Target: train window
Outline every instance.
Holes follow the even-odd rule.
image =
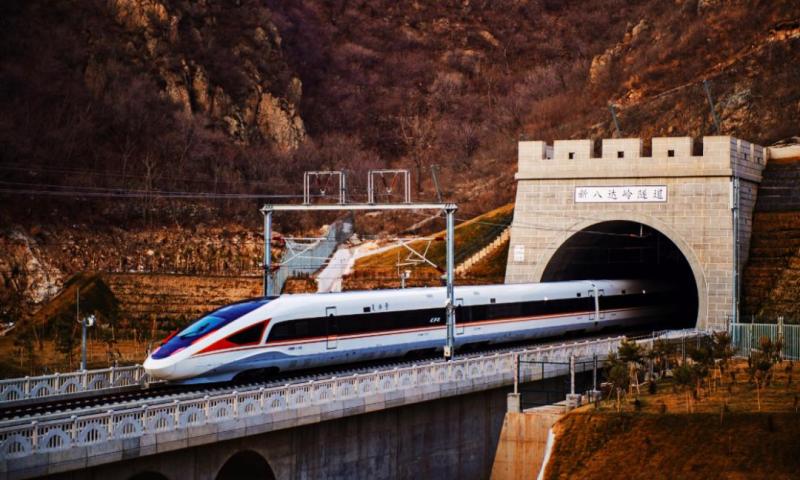
[[[663,294],[649,295],[637,293],[632,293],[630,294],[604,297],[603,308],[608,309],[637,307],[651,305],[655,305],[661,303],[668,303],[670,300],[668,295]]]
[[[320,318],[301,319],[286,321],[276,324],[272,329],[268,337],[268,342],[277,341],[292,340],[321,337],[327,335],[326,325],[328,318],[322,317]]]
[[[293,337],[293,333],[292,322],[283,322],[275,325],[270,332],[268,340],[271,341],[277,341],[286,340]]]
[[[369,307],[364,307],[363,310],[364,313],[369,313],[371,310],[371,308]]]
[[[457,322],[461,322],[468,323],[471,321],[471,317],[472,309],[463,305],[458,305],[456,308],[456,318]]]
[[[294,331],[293,333],[295,338],[301,338],[309,336],[310,329],[309,328],[309,320],[299,320],[294,322]]]
[[[261,339],[261,337],[265,323],[262,322],[246,328],[228,337],[227,340],[236,345],[245,345],[258,343]]]
[[[250,300],[226,306],[213,311],[192,323],[176,335],[171,337],[155,351],[150,355],[155,359],[159,359],[168,357],[174,353],[187,347],[207,334],[218,329],[268,303],[271,299],[263,298],[265,299]]]
[[[469,321],[479,321],[487,319],[487,305],[476,305],[469,308],[470,312],[469,317]]]
[[[503,304],[496,304],[489,308],[488,318],[493,319],[514,317],[519,315],[521,311],[520,304],[516,303],[507,303]]]
[[[262,300],[248,301],[230,305],[223,307],[212,312],[193,323],[178,334],[177,337],[183,340],[194,340],[210,332],[220,328],[265,304],[270,300],[263,299]]]
[[[495,304],[496,303],[496,299],[494,298],[490,298],[490,302],[491,304]]]
[[[579,291],[577,294],[577,297],[581,297],[582,295]]]

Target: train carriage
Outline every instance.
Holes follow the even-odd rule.
[[[443,349],[446,333],[446,289],[442,287],[363,291],[323,294],[299,294],[249,300],[226,306],[212,312],[167,339],[145,361],[144,368],[153,377],[183,383],[228,381],[241,374],[263,374],[405,356],[413,353],[432,352]],[[640,280],[602,280],[523,284],[455,287],[455,348],[475,347],[576,333],[593,332],[612,327],[628,327],[652,322],[674,313],[670,289],[656,282]]]

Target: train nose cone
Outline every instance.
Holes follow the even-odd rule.
[[[151,377],[157,379],[169,380],[173,377],[176,367],[173,362],[165,362],[152,359],[152,357],[148,357],[146,361],[144,362],[143,367],[146,373]]]

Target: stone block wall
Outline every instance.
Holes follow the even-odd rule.
[[[592,157],[592,140],[554,141],[554,155],[548,158],[546,142],[520,142],[519,170],[516,176],[518,184],[506,276],[506,283],[536,282],[540,280],[548,263],[560,246],[575,233],[603,221],[622,220],[645,224],[667,236],[683,253],[692,269],[698,288],[699,306],[698,327],[723,329],[733,310],[733,250],[735,245],[732,212],[734,175],[740,179],[738,248],[740,252],[739,271],[746,261],[757,189],[766,160],[764,148],[732,137],[717,136],[703,138],[703,156],[692,156],[693,139],[687,138],[652,138],[652,156],[643,157],[641,139],[603,139],[601,158]],[[668,201],[661,203],[579,203],[575,201],[576,186],[613,187],[622,185],[631,186],[666,185]]]

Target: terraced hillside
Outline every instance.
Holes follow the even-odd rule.
[[[203,276],[152,274],[104,274],[103,278],[118,301],[122,323],[130,325],[145,325],[151,329],[154,318],[156,322],[155,331],[167,332],[217,307],[240,300],[261,295],[262,289],[262,277],[246,276]]]
[[[765,321],[775,321],[778,316],[784,316],[786,322],[800,323],[800,303],[797,298],[800,293],[800,189],[796,188],[800,180],[800,157],[791,159],[770,160],[764,172],[764,178],[758,193],[758,199],[753,219],[753,229],[749,260],[743,275],[743,312],[747,317],[754,316]]]
[[[445,250],[445,232],[441,231],[431,236],[432,241],[422,240],[411,242],[410,247],[422,254],[437,267],[424,262],[408,266],[409,258],[419,260],[418,256],[409,257],[410,251],[403,247],[397,247],[359,259],[355,265],[353,273],[345,277],[343,285],[344,289],[376,288],[399,288],[398,261],[402,270],[410,270],[411,276],[407,282],[408,286],[430,286],[440,284],[440,279],[446,265]],[[455,229],[455,262],[456,266],[469,259],[497,239],[510,224],[513,216],[513,204],[508,204],[459,224]],[[457,277],[460,283],[503,283],[507,253],[507,241],[505,246],[501,245]]]
[[[109,273],[95,274],[81,273],[70,278],[60,293],[46,304],[28,321],[20,323],[10,335],[0,337],[0,377],[34,375],[52,371],[66,371],[76,369],[80,344],[80,329],[76,321],[76,299],[80,291],[80,316],[92,314],[96,315],[96,323],[88,332],[88,366],[99,368],[114,364],[128,364],[141,362],[153,345],[173,330],[182,327],[207,312],[226,304],[261,295],[262,278],[253,276],[215,276],[131,273]]]

